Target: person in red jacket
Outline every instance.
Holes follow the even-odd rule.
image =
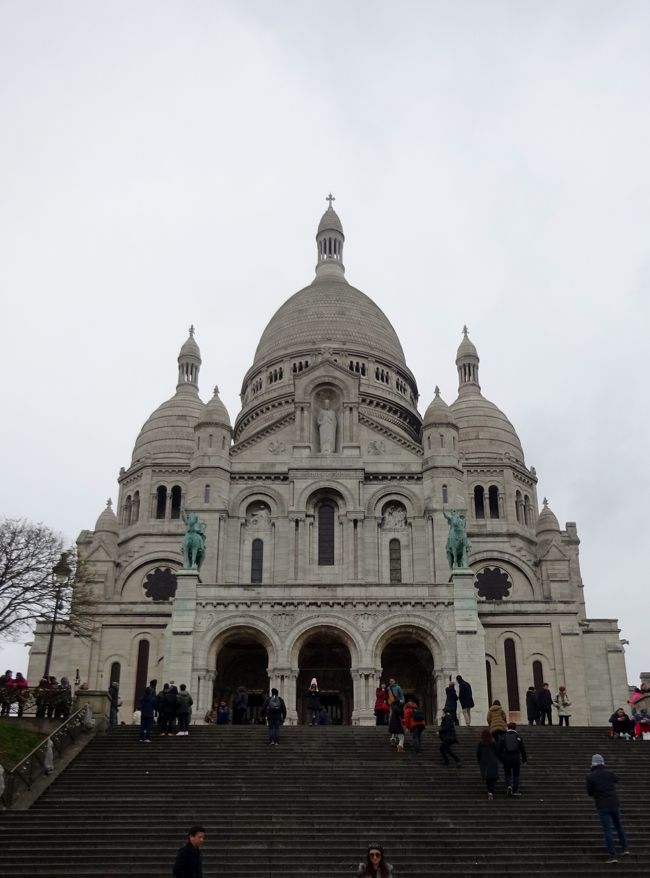
[[[381,683],[379,687],[376,690],[376,697],[374,709],[374,713],[376,718],[376,725],[381,726],[386,725],[389,711],[387,687],[385,683]]]
[[[421,748],[421,737],[426,725],[424,714],[420,707],[417,699],[413,698],[408,701],[404,708],[404,727],[411,733],[412,739],[412,744],[414,752],[419,753]]]

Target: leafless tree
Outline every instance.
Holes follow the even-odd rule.
[[[89,634],[93,626],[92,616],[94,600],[87,573],[74,548],[66,550],[68,572],[63,580],[54,575],[54,567],[60,563],[64,545],[63,536],[42,524],[33,524],[24,519],[1,518],[0,523],[0,637],[7,640],[17,637],[35,622],[52,618],[58,594],[57,620],[59,625],[70,629],[79,634]]]

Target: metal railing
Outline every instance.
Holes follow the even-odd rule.
[[[85,706],[78,710],[56,728],[54,732],[38,744],[29,754],[10,771],[5,771],[4,778],[5,787],[2,796],[2,801],[6,808],[10,808],[23,790],[29,790],[37,779],[54,772],[54,758],[60,758],[68,747],[75,742],[82,733],[90,730],[87,718],[87,710]]]

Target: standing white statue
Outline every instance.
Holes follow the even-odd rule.
[[[320,449],[320,453],[334,453],[336,446],[336,432],[337,420],[335,412],[330,407],[330,399],[326,398],[317,420],[319,429]]]

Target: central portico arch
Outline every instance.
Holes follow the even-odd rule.
[[[297,669],[296,690],[296,710],[298,724],[306,724],[310,719],[307,708],[307,694],[313,677],[317,677],[321,703],[327,712],[327,718],[332,724],[347,725],[351,723],[354,700],[353,683],[351,669],[356,650],[350,637],[343,629],[328,625],[317,625],[308,629],[296,640],[292,652]]]
[[[213,691],[213,703],[223,700],[231,707],[238,687],[245,686],[249,696],[248,721],[254,723],[260,721],[260,712],[263,701],[269,690],[269,643],[263,633],[253,626],[239,625],[227,629],[220,634],[215,645],[214,654],[215,671]]]

